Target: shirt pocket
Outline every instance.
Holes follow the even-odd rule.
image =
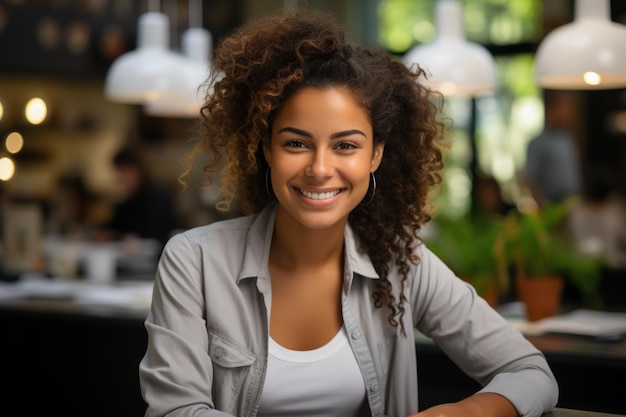
[[[250,369],[257,359],[256,355],[235,342],[223,336],[216,333],[210,333],[209,340],[208,353],[213,365],[213,378],[212,391],[215,408],[223,410],[232,410],[237,407],[237,403],[242,403],[243,397],[242,388],[250,371]]]

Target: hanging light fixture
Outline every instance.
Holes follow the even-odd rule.
[[[185,81],[181,73],[181,69],[183,65],[181,57],[177,54],[169,50],[169,21],[168,16],[155,10],[155,4],[159,0],[150,0],[150,10],[140,16],[138,22],[137,49],[123,54],[115,60],[109,69],[105,82],[105,97],[112,101],[136,104],[140,104],[158,99],[163,90],[169,90],[182,89]]]
[[[146,103],[144,109],[147,114],[154,116],[164,116],[190,118],[200,117],[200,109],[206,95],[205,83],[210,73],[210,59],[212,55],[212,40],[211,33],[202,27],[201,17],[202,13],[201,0],[194,0],[189,2],[189,16],[190,26],[183,34],[181,39],[184,60],[184,64],[181,70],[185,81],[181,88],[173,89],[168,88],[164,90],[158,99]]]
[[[462,9],[457,0],[439,0],[435,6],[435,24],[437,33],[434,41],[430,43],[416,46],[405,54],[403,61],[408,67],[416,63],[430,74],[430,78],[425,82],[428,86],[446,95],[458,95],[475,96],[492,92],[496,89],[497,84],[495,64],[492,56],[484,47],[478,44],[469,42],[465,39],[462,21]]]
[[[587,90],[621,88],[626,87],[626,26],[610,21],[610,0],[576,0],[574,21],[551,31],[540,44],[536,52],[535,73],[538,84],[544,88],[568,90],[573,89]]]

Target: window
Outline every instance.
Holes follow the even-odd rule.
[[[499,90],[492,95],[476,98],[474,102],[467,98],[446,98],[445,111],[455,121],[450,134],[453,141],[452,149],[446,156],[445,178],[438,203],[440,213],[450,216],[460,216],[466,214],[471,206],[471,193],[472,171],[493,177],[499,182],[505,198],[510,202],[516,201],[522,192],[518,183],[519,174],[525,164],[525,152],[528,141],[543,128],[543,103],[540,90],[533,77],[535,44],[541,32],[541,2],[537,0],[459,0],[463,7],[463,20],[466,38],[487,47],[495,57],[499,80]],[[436,32],[433,16],[436,0],[381,0],[379,4],[379,42],[382,47],[400,57],[416,44],[430,42],[435,38]],[[472,117],[472,105],[475,105],[475,118]],[[475,159],[472,151],[475,145]]]

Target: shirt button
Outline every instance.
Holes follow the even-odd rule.
[[[377,383],[373,383],[370,387],[370,391],[374,393],[378,392],[379,388],[379,385]]]
[[[360,330],[356,329],[352,331],[351,334],[352,339],[359,339],[361,336]]]
[[[222,357],[224,353],[224,349],[220,347],[219,347],[215,349],[214,353],[216,358],[218,359]]]

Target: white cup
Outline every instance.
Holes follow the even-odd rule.
[[[115,280],[116,274],[116,266],[117,262],[115,249],[111,246],[94,244],[89,247],[86,252],[85,261],[86,278],[89,282],[103,284],[111,283]]]

